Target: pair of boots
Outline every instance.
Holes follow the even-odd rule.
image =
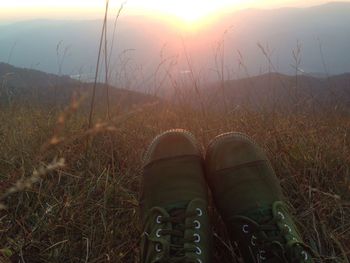
[[[216,206],[225,223],[232,242],[237,243],[244,262],[314,262],[309,249],[304,243],[291,216],[285,203],[279,182],[264,152],[250,139],[246,135],[238,133],[229,133],[218,136],[210,143],[204,161],[199,146],[192,134],[183,130],[170,130],[156,137],[150,145],[145,155],[143,174],[143,181],[141,201],[141,214],[143,226],[143,231],[141,243],[141,263],[172,262],[182,262],[204,263],[211,262],[212,246],[212,236],[208,211],[208,185],[211,190]]]

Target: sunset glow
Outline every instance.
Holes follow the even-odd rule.
[[[124,12],[148,14],[154,15],[169,16],[170,19],[175,17],[180,20],[187,23],[194,23],[218,12],[226,8],[239,7],[243,2],[247,3],[252,1],[242,0],[215,0],[175,0],[177,1],[152,0],[146,1],[138,0],[125,1]],[[15,12],[15,10],[20,11],[24,9],[37,13],[42,12],[49,12],[54,9],[60,10],[60,13],[64,13],[64,9],[68,12],[74,10],[79,12],[84,11],[90,12],[94,11],[99,13],[103,11],[105,4],[105,0],[63,0],[57,1],[35,0],[30,1],[26,0],[15,0],[13,1],[7,1],[4,3],[0,3],[0,10],[6,8]],[[118,8],[124,1],[114,1],[109,1],[111,8]]]
[[[148,1],[147,4],[141,7],[145,10],[150,10],[161,14],[166,15],[174,16],[183,21],[189,23],[193,23],[206,18],[206,17],[214,14],[219,11],[223,10],[225,8],[231,8],[238,5],[242,4],[245,0],[223,0],[219,1],[205,0],[182,0],[172,1],[156,0]]]
[[[187,25],[198,25],[209,20],[210,17],[218,16],[223,12],[230,12],[246,8],[278,8],[286,5],[300,7],[327,2],[327,0],[311,0],[307,1],[293,0],[284,0],[283,2],[275,0],[147,0],[109,0],[110,6],[112,12],[119,8],[123,2],[125,5],[123,11],[124,15],[140,15],[160,16],[169,21],[175,21],[184,23]],[[96,19],[102,17],[106,1],[101,0],[13,0],[11,1],[0,1],[0,20],[15,20],[38,19]]]

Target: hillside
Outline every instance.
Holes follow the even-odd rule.
[[[142,171],[142,157],[148,144],[159,132],[174,128],[184,128],[194,133],[203,147],[207,146],[210,140],[220,133],[235,131],[247,133],[265,148],[280,180],[286,196],[295,209],[294,213],[306,242],[321,256],[323,262],[348,262],[350,238],[348,222],[350,222],[349,201],[350,142],[348,136],[350,125],[348,115],[340,114],[336,107],[329,107],[325,101],[317,105],[328,108],[317,115],[307,111],[299,111],[305,102],[289,109],[288,114],[274,108],[268,110],[256,110],[252,104],[240,102],[253,98],[262,105],[270,96],[271,88],[276,89],[275,96],[293,104],[293,94],[286,93],[285,89],[295,83],[295,77],[274,74],[225,82],[226,100],[237,105],[224,112],[217,111],[224,103],[220,91],[220,85],[206,94],[208,99],[216,100],[215,108],[210,107],[208,100],[199,100],[204,110],[194,107],[194,98],[177,92],[173,98],[177,103],[149,103],[155,101],[154,97],[111,87],[111,118],[106,118],[106,94],[103,86],[99,85],[95,120],[90,130],[86,126],[88,114],[85,110],[78,112],[75,104],[70,105],[68,97],[79,89],[91,92],[91,84],[81,83],[65,76],[61,77],[33,70],[17,68],[0,63],[2,84],[0,114],[0,262],[14,262],[114,262],[133,263],[138,262],[140,253],[139,244],[141,229],[139,222],[139,208],[140,178]],[[215,209],[210,207],[214,238],[214,262],[239,262],[240,257],[234,246],[230,244],[222,222]],[[323,90],[328,90],[328,83],[337,83],[333,92],[349,92],[349,73],[324,79],[300,76],[298,87],[317,93],[317,98],[327,97]],[[59,107],[53,107],[54,98],[51,88],[58,84],[57,92],[65,106],[64,110]],[[10,102],[4,92],[13,91]],[[286,107],[281,99],[278,105]],[[343,93],[339,93],[338,98],[345,97]],[[65,100],[61,93],[67,94]],[[82,106],[88,109],[88,104]]]
[[[22,68],[18,68],[5,63],[0,63],[0,104],[7,104],[13,102],[29,103],[38,105],[55,106],[68,106],[73,95],[88,96],[81,107],[86,108],[89,106],[93,83],[87,83],[78,81],[73,79],[68,76],[61,76],[45,73],[37,70]],[[109,86],[109,100],[112,107],[131,107],[134,105],[153,102],[158,100],[154,97],[146,94],[119,88]],[[96,103],[98,107],[105,107],[107,98],[106,85],[98,84],[96,91]]]
[[[104,118],[95,121],[91,129],[86,128],[86,115],[76,114],[72,107],[62,111],[41,107],[33,103],[29,105],[15,104],[0,109],[0,262],[109,262],[132,263],[139,262],[140,251],[139,247],[142,230],[139,219],[139,198],[141,189],[142,157],[147,146],[157,134],[168,129],[185,128],[196,136],[203,147],[207,147],[210,140],[220,133],[235,131],[247,133],[265,148],[284,190],[287,199],[294,207],[293,212],[305,240],[322,258],[320,262],[345,263],[349,259],[350,185],[349,181],[350,161],[349,118],[334,111],[316,115],[294,112],[284,115],[275,111],[273,115],[244,108],[225,113],[201,112],[188,107],[170,104],[144,104],[123,113],[115,109],[111,112],[111,121]],[[212,205],[210,211],[214,237],[214,262],[229,263],[241,262],[235,245],[230,243],[222,221]]]
[[[316,77],[305,75],[291,76],[278,73],[271,73],[248,78],[210,83],[201,83],[198,87],[199,97],[192,82],[187,82],[176,88],[171,92],[165,93],[162,99],[167,100],[171,103],[177,103],[191,107],[205,103],[209,110],[219,110],[227,107],[229,111],[241,106],[253,109],[266,111],[277,110],[282,113],[293,109],[320,111],[335,108],[342,112],[350,112],[350,73],[326,77]],[[37,70],[17,68],[8,64],[0,63],[0,81],[1,85],[0,96],[0,102],[5,103],[12,101],[29,102],[48,106],[59,105],[63,106],[69,104],[74,93],[75,94],[87,96],[82,108],[88,108],[93,84],[78,81],[66,76],[59,76],[42,72]],[[159,94],[147,95],[143,93],[109,86],[109,100],[112,106],[126,108],[152,102],[159,100],[154,96]],[[98,83],[96,97],[97,105],[102,108],[106,107],[107,93],[106,86]]]
[[[302,110],[307,108],[319,110],[336,107],[340,110],[345,110],[349,112],[350,108],[350,73],[322,78],[304,75],[294,76],[290,76],[277,73],[271,73],[253,77],[227,81],[215,84],[208,88],[209,94],[208,103],[214,107],[217,105],[222,105],[223,95],[228,106],[232,109],[238,106],[252,107],[256,109],[273,109],[281,112],[292,109],[298,108]]]

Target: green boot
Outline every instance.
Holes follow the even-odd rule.
[[[147,150],[144,161],[142,194],[140,204],[143,229],[141,244],[141,263],[165,262],[183,262],[206,263],[210,261],[211,239],[207,207],[207,186],[204,175],[201,152],[194,137],[188,131],[178,130],[171,130],[156,137]]]
[[[205,160],[207,179],[218,209],[226,225],[232,241],[237,242],[242,256],[245,262],[314,262],[309,249],[303,242],[292,217],[288,211],[278,180],[264,152],[250,139],[246,135],[238,133],[227,133],[217,137],[210,143]]]

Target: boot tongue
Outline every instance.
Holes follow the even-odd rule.
[[[262,206],[250,211],[246,212],[245,215],[246,216],[253,220],[260,225],[270,221],[273,219],[273,214],[271,206]]]
[[[261,206],[256,209],[252,211],[247,212],[245,215],[249,218],[253,220],[260,226],[269,226],[272,228],[268,230],[263,230],[264,234],[268,237],[267,238],[273,242],[277,242],[281,244],[282,245],[284,245],[285,241],[281,235],[280,236],[281,231],[275,222],[273,222],[274,217],[273,210],[271,206]]]
[[[182,215],[187,212],[187,207],[189,203],[189,201],[184,201],[178,203],[167,206],[165,208],[168,213],[170,217],[177,217]],[[177,246],[182,249],[184,245],[183,241],[184,237],[171,236],[170,240],[172,245]],[[184,232],[185,219],[180,223],[172,223],[172,229]],[[180,254],[175,252],[176,256],[185,256]],[[173,250],[171,253],[174,252]]]

